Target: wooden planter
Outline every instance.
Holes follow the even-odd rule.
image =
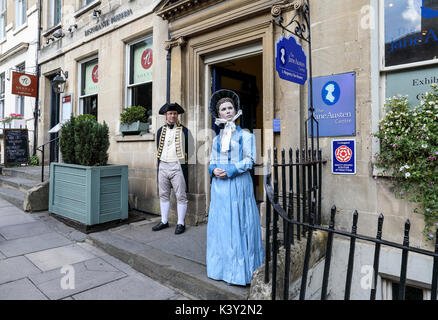
[[[105,223],[116,220],[123,220],[128,218],[128,166],[122,165],[113,165],[93,167],[61,163],[51,163],[50,168],[49,211],[53,213],[84,224],[88,226]]]
[[[149,123],[146,123],[138,121],[132,123],[126,124],[120,123],[120,132],[124,135],[142,135],[148,133],[149,125]]]

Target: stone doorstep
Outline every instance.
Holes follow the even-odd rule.
[[[248,300],[249,287],[229,286],[224,282],[207,279],[205,266],[190,260],[179,257],[145,245],[143,251],[139,247],[139,243],[126,238],[123,239],[123,245],[117,245],[121,241],[112,241],[111,237],[115,237],[115,240],[121,237],[108,233],[103,236],[96,234],[89,234],[88,238],[93,244],[106,252],[110,255],[126,263],[136,270],[163,284],[174,288],[202,300]]]

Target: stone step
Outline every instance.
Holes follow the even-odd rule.
[[[33,167],[27,166],[29,167],[4,168],[2,168],[1,173],[3,176],[16,177],[31,180],[38,182],[41,182],[42,169],[41,166],[37,166]],[[44,181],[47,181],[49,178],[49,166],[45,166],[44,169]]]
[[[17,190],[3,187],[0,187],[0,197],[9,202],[20,209],[23,210],[23,205],[24,201],[25,193]]]
[[[40,182],[19,177],[5,176],[0,176],[0,186],[1,186],[5,188],[14,189],[20,191],[25,192],[30,189],[39,184]]]

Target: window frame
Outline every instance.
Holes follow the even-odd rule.
[[[16,29],[22,26],[26,23],[27,19],[27,0],[15,0],[15,27]],[[22,6],[20,7],[19,5],[21,2]],[[17,23],[20,22],[20,24]]]
[[[82,70],[84,65],[96,59],[99,64],[99,60],[98,55],[94,55],[87,58],[78,62],[78,90],[77,99],[78,107],[77,105],[78,115],[80,115],[84,114],[84,106],[83,99],[93,96],[98,96],[98,92],[91,94],[82,95],[82,88],[83,74]],[[97,111],[99,110],[97,104]],[[99,88],[99,83],[98,85],[98,90]]]
[[[130,84],[131,68],[131,48],[137,44],[150,39],[152,42],[152,49],[153,47],[153,34],[148,35],[143,37],[135,40],[126,44],[126,57],[125,62],[126,60],[125,77],[125,108],[132,106],[132,89],[134,87],[151,83],[153,84],[153,78],[149,81],[141,82],[133,84]],[[152,109],[152,103],[151,106]]]
[[[379,33],[380,61],[380,72],[401,71],[407,69],[420,67],[438,64],[438,59],[433,59],[411,63],[402,64],[394,66],[388,66],[390,67],[385,66],[385,6],[385,0],[379,0],[379,6],[378,8],[379,12],[379,16],[378,27],[380,31]],[[386,78],[385,81],[386,84]]]
[[[5,84],[6,76],[5,72],[4,72],[0,74],[0,118],[3,119],[5,118]]]
[[[48,0],[50,1],[49,6],[49,17],[48,15],[49,21],[49,28],[51,28],[61,24],[62,20],[62,0]],[[59,20],[55,22],[56,12],[56,3],[58,3],[58,1],[60,6],[59,13]]]
[[[2,40],[6,38],[6,23],[7,15],[6,17],[7,11],[7,1],[5,0],[0,0],[0,23],[3,25],[0,25],[0,40]]]
[[[16,95],[15,104],[15,113],[19,113],[24,119],[25,116],[25,96],[20,95]],[[26,64],[25,65],[25,62],[19,64],[15,67],[18,72],[25,73]]]

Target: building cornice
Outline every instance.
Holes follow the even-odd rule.
[[[0,63],[17,54],[28,49],[29,45],[29,43],[21,42],[23,43],[21,43],[10,49],[4,53],[0,55]]]
[[[295,10],[299,10],[304,4],[304,0],[284,0],[272,6],[272,8],[271,13],[273,17],[279,17],[283,11],[287,11],[291,9]]]
[[[223,0],[167,0],[161,8],[157,10],[157,15],[166,20],[170,22],[177,19],[192,13],[203,9],[213,4],[225,1]]]

